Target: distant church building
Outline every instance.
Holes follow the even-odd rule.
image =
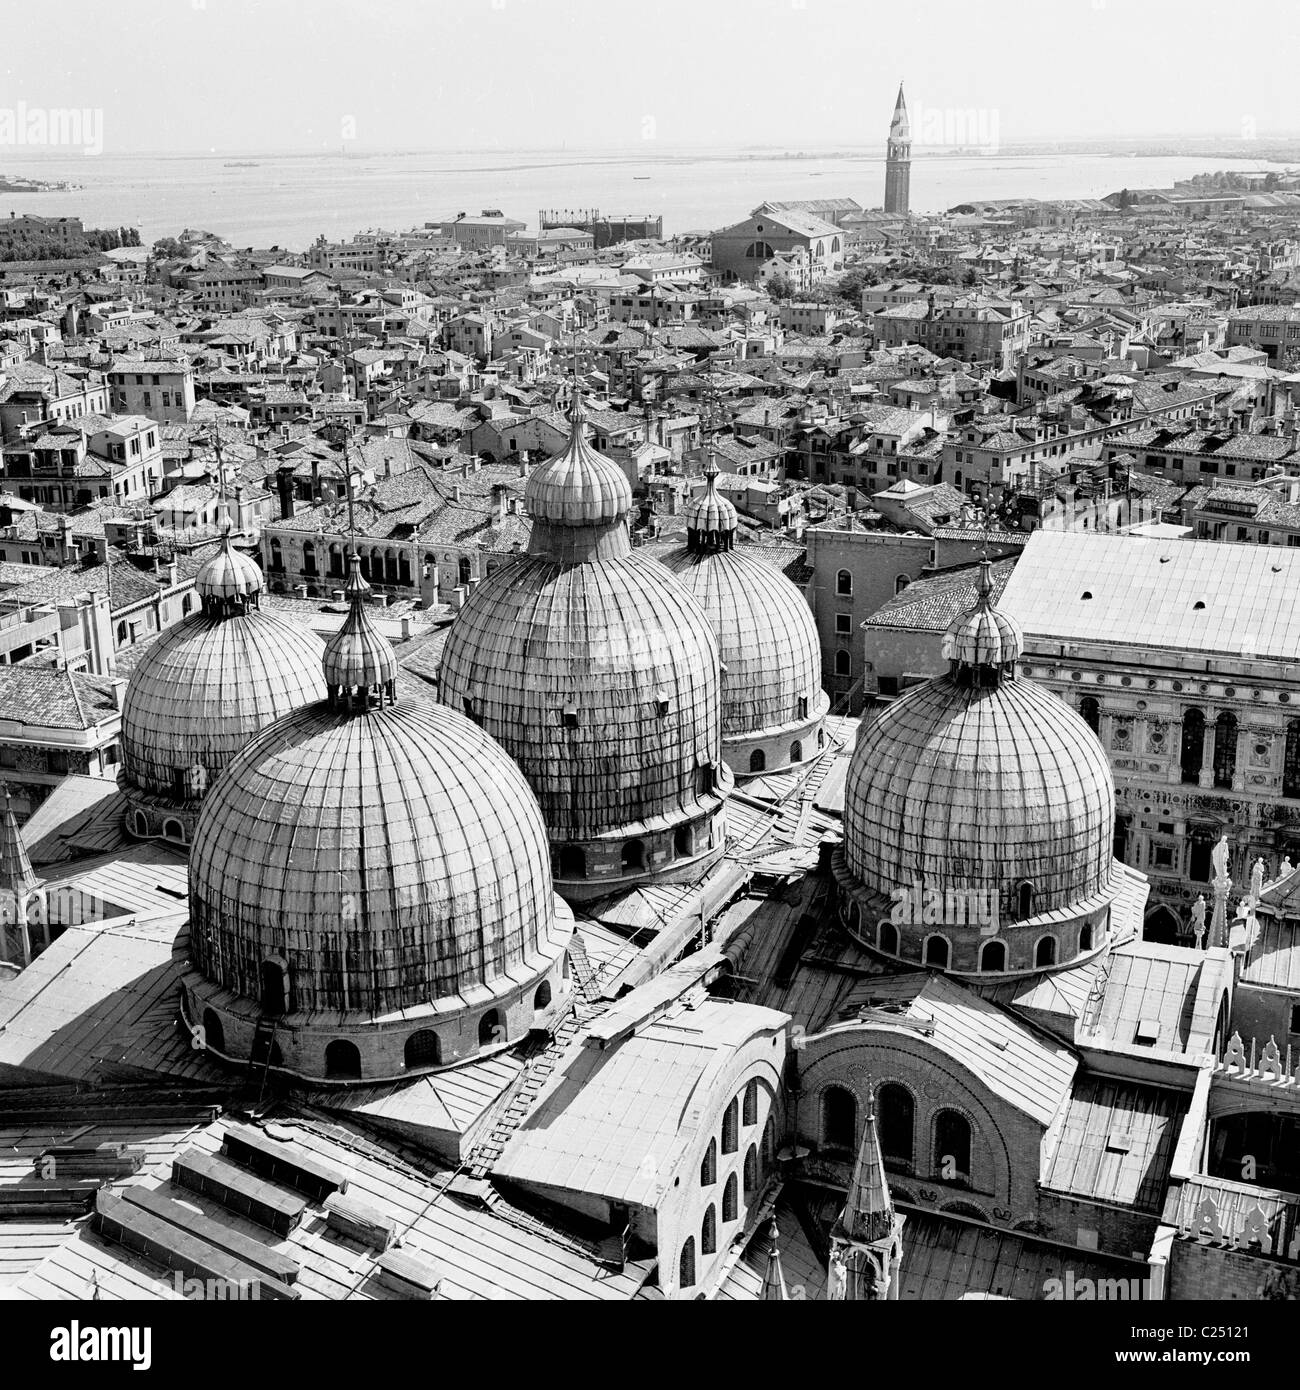
[[[901,82],[891,122],[887,146],[884,203],[884,212],[892,214],[907,215],[909,211],[910,185],[910,126]]]

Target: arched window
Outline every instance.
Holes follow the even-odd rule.
[[[202,1014],[203,1042],[205,1047],[224,1054],[224,1031],[220,1017],[210,1008],[206,1008]]]
[[[1100,709],[1098,700],[1093,697],[1085,697],[1080,701],[1079,713],[1095,734],[1099,734],[1100,726]]]
[[[721,1150],[725,1155],[735,1152],[738,1146],[738,1102],[734,1097],[725,1110],[722,1125]]]
[[[1236,768],[1237,722],[1236,716],[1227,710],[1218,715],[1215,725],[1213,763],[1214,767],[1214,787],[1224,789],[1231,789]]]
[[[802,743],[797,740],[791,743],[790,752],[790,763],[796,764],[802,761],[803,756]]]
[[[1034,893],[1033,885],[1027,881],[1021,881],[1018,885],[1016,890],[1017,916],[1022,921],[1027,919],[1033,915]]]
[[[742,1178],[743,1193],[748,1203],[757,1188],[758,1176],[758,1151],[756,1145],[751,1145],[746,1152],[743,1165]]]
[[[119,622],[116,629],[116,641],[119,646],[125,644],[128,639],[128,628],[126,622]]]
[[[716,1252],[716,1212],[714,1207],[711,1203],[705,1213],[702,1224],[701,1235],[701,1249],[703,1254],[712,1254]]]
[[[828,1149],[852,1152],[856,1143],[857,1120],[857,1103],[853,1094],[841,1086],[831,1085],[823,1092],[821,1104],[822,1116],[822,1146]]]
[[[1053,966],[1056,962],[1057,948],[1057,941],[1054,936],[1048,935],[1040,939],[1037,944],[1035,954],[1035,963],[1037,967],[1042,968]]]
[[[1085,953],[1091,951],[1093,943],[1093,929],[1091,924],[1085,924],[1081,929],[1079,935],[1079,953]]]
[[[887,1083],[880,1088],[877,1101],[879,1118],[878,1129],[883,1155],[887,1161],[910,1167],[913,1161],[915,1107],[913,1097],[906,1087],[895,1083]]]
[[[458,560],[458,582],[459,586],[469,586],[472,576],[472,569],[470,560],[467,556],[461,555]]]
[[[831,251],[832,255],[838,254],[841,250],[841,243],[839,237],[834,237],[831,241]]]
[[[910,581],[909,577],[905,574],[900,574],[896,576],[895,585],[895,591],[896,595],[901,593],[908,585]]]
[[[981,949],[980,958],[980,971],[988,973],[998,973],[1006,970],[1006,950],[1005,943],[999,940],[986,942]]]
[[[717,1144],[716,1139],[711,1138],[701,1163],[700,1178],[701,1187],[707,1187],[716,1182],[717,1170]]]
[[[764,1170],[770,1170],[775,1160],[775,1140],[776,1136],[774,1115],[770,1115],[764,1127],[761,1153]]]
[[[543,980],[534,992],[533,1005],[535,1011],[545,1010],[550,1004],[552,999],[552,989],[549,981]]]
[[[955,1179],[968,1177],[970,1172],[971,1138],[971,1128],[965,1117],[955,1111],[944,1110],[936,1117],[933,1162],[933,1175],[950,1181]]]
[[[948,941],[944,937],[937,935],[931,935],[926,939],[924,951],[924,964],[941,969],[948,969],[950,957],[950,949]]]
[[[188,616],[193,608],[193,595],[188,593],[183,598],[181,607],[182,617]]]
[[[774,255],[771,245],[762,240],[757,240],[750,243],[747,247],[745,253],[746,259],[756,259],[763,261],[772,259]]]
[[[693,1237],[688,1237],[682,1247],[679,1260],[679,1286],[683,1289],[694,1287],[695,1282],[695,1242]]]
[[[287,1009],[287,993],[284,969],[279,962],[272,960],[265,960],[261,963],[259,972],[260,984],[260,1000],[263,1013],[272,1016],[282,1015]]]
[[[623,844],[621,854],[621,867],[626,872],[633,872],[642,870],[645,866],[645,850],[644,843],[638,839],[630,839]]]
[[[897,927],[893,922],[885,921],[880,924],[878,936],[878,949],[887,954],[896,955],[898,951],[899,940]]]
[[[747,1084],[743,1095],[742,1118],[743,1125],[747,1127],[756,1124],[758,1120],[759,1086],[757,1079],[751,1079]]]
[[[305,575],[315,576],[317,572],[315,550],[313,542],[305,541],[302,547],[302,570]]]
[[[689,858],[693,856],[695,851],[694,836],[694,827],[690,824],[677,827],[674,833],[674,853],[677,858]]]
[[[724,1187],[722,1206],[722,1221],[727,1222],[736,1221],[738,1212],[738,1183],[736,1174],[733,1172],[728,1178]]]
[[[1198,784],[1204,754],[1205,716],[1199,709],[1189,709],[1183,714],[1180,759],[1183,784]]]
[[[751,753],[749,761],[749,769],[751,773],[764,772],[766,765],[765,751],[760,748],[755,748]]]
[[[586,877],[586,865],[585,852],[579,847],[571,845],[565,845],[560,847],[558,855],[558,874],[563,879],[576,879]]]
[[[852,662],[850,652],[843,650],[837,650],[835,654],[834,670],[837,676],[849,676],[852,672]]]
[[[134,814],[133,821],[135,834],[140,837],[148,837],[150,833],[150,826],[148,818],[144,812],[137,810]]]
[[[1291,798],[1300,798],[1300,720],[1292,720],[1287,724],[1284,754],[1283,785],[1283,796]]]
[[[408,1069],[441,1065],[440,1040],[437,1034],[430,1030],[419,1030],[409,1036],[406,1041],[404,1049],[404,1062]]]
[[[174,818],[168,818],[164,820],[162,834],[166,838],[183,843],[185,839],[184,830],[181,822]]]
[[[335,1040],[328,1044],[325,1051],[326,1077],[338,1079],[359,1079],[361,1075],[361,1062],[359,1050],[354,1043],[344,1040]]]
[[[837,572],[836,585],[836,593],[840,596],[851,596],[853,592],[853,577],[850,571],[842,569]]]
[[[480,1046],[486,1046],[506,1040],[506,1034],[499,1010],[493,1009],[484,1014],[479,1024],[478,1035]]]

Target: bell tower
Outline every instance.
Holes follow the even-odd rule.
[[[909,213],[910,185],[910,125],[901,82],[891,122],[887,146],[884,201],[884,212],[905,216]]]

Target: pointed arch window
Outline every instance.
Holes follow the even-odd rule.
[[[704,1214],[701,1231],[701,1250],[704,1255],[716,1253],[717,1243],[717,1221],[715,1208],[711,1203]]]
[[[738,1184],[737,1175],[733,1172],[728,1178],[724,1187],[722,1206],[722,1219],[725,1223],[737,1220],[738,1210]]]
[[[750,1144],[744,1159],[742,1178],[744,1196],[748,1202],[752,1197],[757,1187],[759,1166],[757,1145]]]

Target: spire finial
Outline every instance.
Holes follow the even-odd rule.
[[[767,1233],[768,1241],[767,1264],[761,1297],[763,1301],[787,1301],[789,1297],[784,1278],[779,1249],[779,1229],[774,1215],[768,1224]]]

